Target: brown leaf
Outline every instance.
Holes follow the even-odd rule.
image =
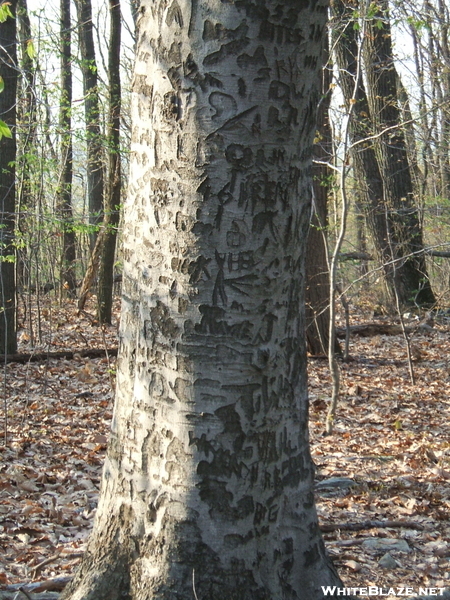
[[[343,565],[348,568],[355,572],[359,572],[361,569],[361,564],[354,560],[348,560],[344,562],[343,561]]]

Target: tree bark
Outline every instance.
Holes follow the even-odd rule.
[[[73,155],[71,126],[72,94],[71,43],[71,31],[70,0],[60,0],[60,34],[61,90],[59,123],[60,129],[60,149],[61,171],[58,189],[57,208],[62,222],[63,238],[61,279],[64,287],[71,296],[76,295],[76,283],[75,264],[76,258],[75,235],[73,218],[72,201]]]
[[[110,0],[110,33],[108,63],[109,81],[109,103],[108,146],[109,161],[107,198],[105,204],[105,213],[103,242],[99,268],[98,297],[98,311],[100,323],[111,323],[114,276],[114,264],[117,234],[117,229],[119,224],[121,197],[121,186],[122,182],[121,173],[120,138],[121,99],[120,58],[121,24],[121,17],[120,0]]]
[[[100,109],[97,68],[93,35],[92,12],[92,5],[91,0],[76,0],[78,21],[79,43],[81,54],[81,69],[83,77],[84,100],[86,129],[87,159],[87,182],[89,223],[93,228],[89,235],[91,252],[94,248],[97,235],[95,228],[99,226],[102,220],[103,207],[104,179],[103,173],[104,169],[103,157],[102,136],[100,125]]]
[[[15,254],[14,241],[15,219],[15,195],[16,127],[16,96],[18,73],[16,31],[16,15],[17,1],[13,0],[10,4],[10,10],[15,18],[8,17],[5,22],[0,23],[0,76],[4,84],[4,89],[0,96],[0,117],[10,129],[11,137],[4,136],[0,141],[0,314],[0,351],[6,353],[14,353],[17,347],[16,328],[15,277],[15,267],[14,260]]]
[[[183,600],[194,597],[204,600],[321,600],[323,585],[339,585],[339,578],[326,555],[319,530],[313,495],[314,467],[309,453],[304,310],[305,246],[311,207],[310,169],[326,13],[326,2],[237,0],[233,2],[144,0],[138,24],[137,57],[133,84],[131,169],[129,194],[125,209],[123,299],[116,404],[96,523],[82,566],[61,598],[73,600]]]

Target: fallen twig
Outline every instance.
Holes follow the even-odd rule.
[[[60,552],[58,552],[45,559],[33,567],[32,572],[32,577],[35,578],[40,570],[45,566],[53,562],[59,558],[60,556]]]
[[[65,577],[58,577],[50,580],[28,583],[11,584],[3,587],[3,590],[7,592],[21,591],[24,592],[24,590],[29,593],[36,593],[48,591],[62,591],[69,582],[71,581],[72,577],[67,576]]]
[[[323,532],[330,532],[339,530],[352,531],[359,531],[374,528],[398,528],[402,527],[404,528],[422,530],[424,529],[423,525],[416,522],[408,521],[385,521],[370,520],[358,523],[346,523],[324,524],[320,525],[320,530]]]
[[[93,348],[89,349],[72,351],[44,352],[40,353],[21,353],[4,355],[0,355],[0,362],[16,362],[20,363],[35,362],[42,362],[51,359],[55,360],[60,359],[66,359],[70,360],[74,358],[74,355],[78,355],[82,357],[94,358],[106,356],[117,356],[117,348],[104,349],[102,348]]]
[[[371,337],[379,335],[402,335],[403,331],[401,325],[397,324],[379,323],[368,323],[350,326],[349,331],[351,335],[358,335],[362,337]],[[411,326],[405,326],[405,331],[408,333],[413,334],[417,332],[428,332],[433,331],[433,327],[426,322],[428,321],[423,321]],[[346,328],[336,328],[336,336],[341,339],[345,338],[347,330]]]
[[[28,600],[33,600],[29,593],[22,587],[20,587],[19,590],[21,593],[25,595]]]
[[[58,600],[60,596],[60,592],[44,592],[42,593],[35,594],[26,597],[32,600]],[[22,600],[22,598],[19,594],[21,593],[27,595],[27,593],[22,590],[17,590],[13,592],[8,592],[0,591],[0,600]]]

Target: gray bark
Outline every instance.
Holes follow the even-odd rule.
[[[310,212],[310,167],[326,11],[326,3],[285,0],[206,2],[145,0],[141,8],[133,89],[130,189],[125,209],[123,297],[116,404],[96,523],[82,567],[62,598],[67,599],[198,600],[315,600],[323,597],[321,585],[339,585],[339,578],[326,556],[317,521],[313,493],[314,467],[309,453],[304,317],[305,246]]]

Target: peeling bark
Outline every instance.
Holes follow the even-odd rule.
[[[125,209],[123,297],[116,403],[96,522],[82,567],[62,597],[66,600],[159,600],[186,600],[195,596],[202,600],[315,600],[323,597],[320,585],[338,585],[339,578],[326,556],[317,521],[313,493],[314,467],[309,453],[304,310],[305,247],[310,213],[311,162],[326,7],[321,1],[236,0],[231,2],[144,1],[140,9],[132,111],[131,183]]]

